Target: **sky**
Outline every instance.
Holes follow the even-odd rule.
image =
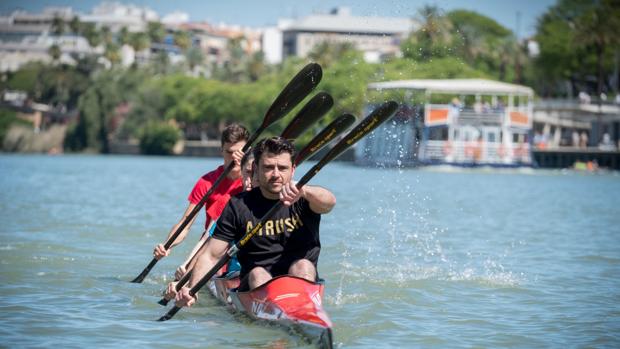
[[[535,31],[537,18],[551,6],[555,4],[557,0],[476,0],[472,1],[456,0],[352,0],[348,1],[326,0],[250,0],[246,1],[236,0],[127,0],[120,3],[145,6],[155,11],[161,16],[177,11],[188,13],[191,21],[207,21],[215,24],[219,23],[234,24],[252,27],[275,26],[279,18],[297,18],[316,13],[325,13],[334,7],[343,6],[350,7],[353,16],[411,17],[415,17],[418,10],[426,4],[436,5],[446,11],[457,9],[472,10],[492,18],[517,34],[521,38],[533,35]],[[68,6],[81,13],[87,13],[102,1],[94,0],[0,0],[0,13],[5,15],[19,9],[29,12],[40,12],[44,7],[55,6]]]

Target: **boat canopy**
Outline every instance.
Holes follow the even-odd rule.
[[[415,79],[413,80],[402,80],[382,82],[377,82],[368,84],[369,89],[383,90],[388,89],[406,89],[426,91],[428,93],[445,93],[477,95],[519,95],[533,97],[534,91],[530,88],[526,86],[483,79]]]

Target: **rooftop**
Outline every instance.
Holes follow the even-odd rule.
[[[406,34],[415,28],[415,22],[411,19],[407,18],[385,17],[371,17],[351,16],[349,8],[338,8],[333,10],[328,14],[317,14],[308,16],[298,19],[292,19],[280,20],[279,25],[280,29],[286,31],[309,31],[351,33],[361,33],[384,34]]]
[[[370,83],[367,88],[380,90],[385,89],[403,89],[422,90],[434,93],[452,93],[500,95],[509,95],[507,94],[534,96],[534,90],[526,86],[484,79],[417,79],[415,80],[404,80],[381,82]]]

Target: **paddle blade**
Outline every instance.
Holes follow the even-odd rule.
[[[149,263],[137,277],[130,282],[134,283],[141,283],[149,273],[158,261],[156,258],[152,258],[151,262]]]
[[[343,114],[333,121],[316,136],[301,150],[297,154],[295,161],[295,165],[297,166],[311,156],[316,153],[339,135],[348,129],[357,120],[352,114]]]
[[[319,92],[308,102],[304,106],[297,114],[281,134],[282,137],[288,139],[296,139],[313,124],[328,112],[334,104],[333,98],[327,92]]]
[[[158,321],[166,321],[172,318],[181,308],[176,306],[172,307],[167,313],[159,318]]]
[[[322,69],[320,65],[316,63],[310,63],[303,68],[285,87],[272,104],[265,116],[262,127],[266,127],[272,124],[276,121],[280,119],[301,102],[318,84],[321,80],[322,76]]]
[[[329,162],[338,156],[362,138],[371,132],[394,115],[398,108],[398,103],[392,101],[384,102],[384,103],[375,109],[338,143],[320,160],[322,161]]]

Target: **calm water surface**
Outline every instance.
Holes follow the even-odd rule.
[[[312,182],[332,189],[339,199],[335,210],[323,218],[321,234],[323,246],[319,267],[322,276],[327,280],[325,306],[334,321],[336,345],[341,348],[448,348],[620,347],[620,175],[613,173],[590,175],[561,171],[508,171],[416,169],[368,169],[335,162],[322,170]],[[183,243],[171,256],[158,264],[143,284],[129,283],[151,259],[152,246],[163,240],[186,206],[186,198],[196,178],[219,164],[216,159],[101,156],[0,156],[0,347],[113,347],[300,348],[311,347],[295,335],[233,315],[205,293],[195,307],[181,311],[173,320],[163,323],[154,321],[166,311],[156,303],[164,286],[191,246]],[[190,236],[192,243],[197,239],[204,220],[202,213]],[[310,166],[306,165],[299,168],[298,179]]]

